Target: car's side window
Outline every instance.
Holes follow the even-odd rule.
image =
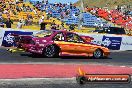
[[[67,33],[66,36],[67,43],[68,42],[81,43],[83,43],[84,42],[82,38],[81,39],[78,35],[71,33]]]
[[[55,41],[64,41],[64,35],[61,31],[60,33],[56,34],[54,38],[52,39]]]

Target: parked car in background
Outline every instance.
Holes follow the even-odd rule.
[[[124,28],[116,27],[104,27],[102,28],[96,29],[96,30],[92,32],[96,33],[100,33],[113,34],[125,35],[126,34]]]

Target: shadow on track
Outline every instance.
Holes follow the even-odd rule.
[[[66,57],[63,56],[59,58],[64,59],[95,59],[97,58],[83,56],[64,56]],[[99,58],[102,59],[111,59],[113,58],[105,57],[103,58]]]
[[[61,56],[57,58],[64,59],[96,59],[92,57],[80,56]],[[45,57],[39,54],[34,54],[27,53],[23,54],[19,54],[22,56],[25,56],[33,58],[48,58],[46,57]],[[111,59],[113,58],[105,57],[103,58],[99,58],[102,59]],[[55,56],[55,58],[56,58],[56,57]]]
[[[27,53],[23,53],[19,55],[24,56],[25,56],[33,58],[44,58],[42,55],[38,54],[33,54]]]

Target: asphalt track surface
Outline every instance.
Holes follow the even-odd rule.
[[[67,57],[53,58],[35,57],[33,56],[29,53],[18,53],[20,52],[15,53],[11,53],[9,52],[5,49],[1,48],[0,51],[0,65],[5,64],[24,64],[39,64],[37,63],[46,64],[48,63],[55,64],[61,63],[66,64],[85,64],[89,65],[94,64],[108,65],[124,67],[125,66],[130,68],[128,69],[132,68],[132,51],[129,51],[111,52],[111,55],[106,59],[96,59],[85,57]],[[37,80],[31,79],[30,81],[26,79],[22,81],[19,79],[16,80],[18,81],[6,81],[4,78],[3,82],[1,79],[0,82],[0,88],[132,88],[132,83],[128,84],[95,84],[91,84],[81,85],[77,84],[75,80],[74,81],[68,80],[63,80],[65,81],[59,80],[61,81],[55,80],[40,80],[42,79]],[[4,71],[4,68],[3,69]]]
[[[0,87],[3,88],[132,88],[132,83],[124,84],[120,84],[104,83],[96,84],[92,83],[88,83],[84,85],[81,85],[77,84],[75,80],[63,79],[65,80],[61,79],[62,80],[58,79],[52,79],[54,80],[50,79],[30,79],[32,80],[28,79],[18,79],[20,80],[16,79],[18,80],[0,80]]]
[[[111,52],[110,56],[108,57],[110,58],[102,59],[104,58],[100,59],[96,59],[87,57],[74,57],[76,56],[72,57],[71,56],[69,57],[50,58],[46,58],[41,56],[33,56],[29,53],[21,52],[10,53],[10,52],[3,48],[0,48],[0,63],[43,63],[41,64],[46,63],[60,63],[75,64],[95,64],[110,65],[123,66],[127,66],[132,67],[132,51],[115,51]]]

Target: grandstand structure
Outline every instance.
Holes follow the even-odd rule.
[[[18,21],[21,19],[24,20],[28,20],[30,23],[30,21],[38,25],[39,19],[42,17],[40,16],[44,16],[45,18],[44,22],[51,23],[52,23],[53,20],[56,20],[56,23],[59,25],[61,25],[62,22],[68,25],[73,25],[71,24],[78,25],[80,20],[79,16],[80,12],[80,8],[77,7],[73,4],[69,3],[65,4],[59,3],[49,3],[48,0],[44,0],[47,2],[34,2],[34,1],[30,3],[25,0],[24,1],[26,2],[14,2],[17,0],[2,0],[1,2],[5,4],[1,4],[2,9],[3,13],[2,12],[2,17],[6,19],[9,18],[12,20],[17,22]],[[124,27],[130,29],[132,28],[132,18],[130,17],[125,20],[122,18],[124,17],[119,14],[121,13],[116,12],[119,18],[115,20],[114,20],[116,16],[112,14],[116,13],[113,11],[112,10],[110,14],[109,11],[108,11],[101,9],[97,10],[96,13],[97,14],[90,12],[94,9],[90,9],[89,11],[85,12],[82,13],[82,20],[81,18],[82,26],[84,27],[88,27],[92,28],[99,27],[103,27],[116,26],[110,23],[111,22],[115,24],[120,25],[122,27]],[[112,19],[109,19],[110,15]],[[31,1],[33,0],[28,0]],[[48,19],[49,18],[51,19]]]
[[[21,19],[27,19],[27,18],[29,15],[33,17],[34,19],[32,20],[37,21],[39,17],[37,17],[41,14],[45,14],[40,12],[42,11],[37,11],[37,9],[36,9],[29,3],[25,3],[21,2],[17,3],[15,2],[14,4],[14,0],[10,1],[11,0],[5,0],[6,5],[4,9],[3,7],[3,12],[2,16],[5,18],[10,18],[12,20],[17,21]],[[36,10],[38,14],[36,14],[32,11],[35,10]],[[11,3],[13,4],[10,4]]]
[[[50,14],[51,12],[51,16],[55,18],[57,18],[63,22],[64,22],[69,25],[73,24],[78,25],[79,19],[80,9],[73,5],[74,4],[71,4],[67,5],[69,4],[54,3],[55,4],[51,3],[44,4],[42,3],[34,3],[34,5],[38,8],[43,11],[46,11],[47,14]],[[106,21],[99,18],[92,14],[88,12],[84,12],[86,13],[82,13],[82,17],[84,18],[81,19],[82,23],[83,26],[88,27],[104,26],[109,26],[109,25]]]
[[[131,30],[132,28],[132,15],[131,14],[132,12],[131,12],[127,15],[126,15],[123,13],[115,9],[110,10],[103,8],[87,8],[87,12],[88,11],[94,14],[95,14],[95,15],[105,19],[106,20],[120,26],[127,29]]]

